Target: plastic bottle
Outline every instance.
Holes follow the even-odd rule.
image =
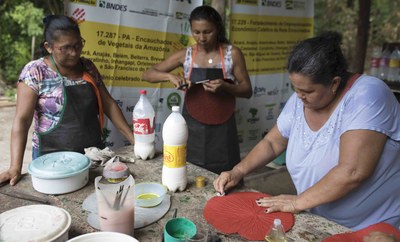
[[[372,76],[380,78],[379,77],[379,65],[380,59],[382,52],[381,53],[381,48],[376,46],[376,47],[373,48],[371,57],[370,74]]]
[[[382,53],[379,64],[379,78],[383,80],[387,80],[387,77],[389,69],[389,62],[391,53],[390,52],[388,46],[387,46]]]
[[[397,46],[393,51],[390,56],[389,67],[388,75],[387,80],[389,81],[396,82],[400,81],[399,77],[400,65],[400,52]]]
[[[174,192],[178,190],[181,191],[185,190],[187,183],[186,153],[186,147],[188,136],[188,130],[187,125],[185,120],[178,110],[180,110],[179,106],[172,106],[172,112],[167,118],[164,123],[162,133],[163,140],[164,144],[163,153],[164,159],[163,163],[162,176],[162,184],[168,187],[170,191]]]
[[[153,158],[155,154],[155,134],[154,129],[155,113],[153,107],[147,98],[147,90],[141,90],[140,93],[141,94],[139,99],[133,110],[133,129],[135,141],[134,152],[137,158],[144,160]]]
[[[156,114],[155,125],[155,131],[156,139],[158,142],[161,136],[162,118],[161,118],[164,111],[163,108],[163,103],[164,99],[163,98],[159,98],[157,103],[156,106]]]
[[[283,226],[282,227],[281,220],[279,219],[274,219],[274,221],[271,229],[267,235],[265,236],[265,240],[268,242],[287,242]]]

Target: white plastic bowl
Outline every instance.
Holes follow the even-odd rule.
[[[141,207],[152,207],[156,206],[160,204],[164,198],[167,191],[167,188],[161,184],[157,183],[139,183],[135,185],[135,197],[136,205],[140,206]]]
[[[86,185],[89,179],[89,168],[91,164],[89,159],[85,156],[76,152],[54,152],[38,157],[29,164],[28,171],[31,175],[33,188],[39,192],[47,194],[63,194],[75,191]]]
[[[1,214],[0,215],[0,226],[1,230],[0,237],[0,241],[41,241],[64,242],[68,240],[68,234],[71,224],[71,215],[64,209],[49,205],[30,205],[28,206],[24,206],[9,210]]]
[[[67,241],[68,242],[111,242],[109,241],[116,242],[139,242],[139,241],[132,237],[128,235],[122,233],[112,232],[92,232],[94,233],[90,233],[78,236],[74,238]]]

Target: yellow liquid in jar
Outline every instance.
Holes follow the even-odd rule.
[[[135,198],[140,199],[148,200],[150,199],[159,198],[160,196],[154,193],[144,193],[139,195]]]

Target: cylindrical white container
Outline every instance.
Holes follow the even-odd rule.
[[[35,159],[29,164],[28,171],[31,175],[33,188],[39,192],[47,194],[63,194],[75,191],[81,188],[87,184],[89,179],[89,168],[91,164],[90,160],[82,154],[76,152],[65,151],[61,152],[57,152],[46,154]]]
[[[133,113],[133,129],[135,141],[134,152],[137,157],[143,160],[150,159],[154,157],[155,151],[155,143],[154,145],[155,137],[154,123],[155,121],[155,113],[153,108],[146,95],[148,91],[144,90],[140,90],[140,97],[134,108]]]
[[[68,234],[71,224],[71,215],[64,209],[49,205],[30,205],[28,206],[24,206],[13,209],[0,214],[0,241],[16,242],[25,241],[30,241],[45,242],[49,241],[56,242],[64,242],[68,240]]]
[[[176,190],[182,191],[186,188],[187,184],[186,152],[186,147],[188,136],[188,130],[187,125],[185,120],[179,111],[179,106],[172,106],[172,113],[168,117],[164,123],[162,134],[164,146],[163,152],[164,162],[163,160],[162,179],[162,184],[168,187],[169,190],[173,192],[178,191]]]

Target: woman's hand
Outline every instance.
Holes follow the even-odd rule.
[[[206,91],[210,92],[215,93],[222,88],[224,80],[220,79],[215,79],[217,80],[212,80],[205,82],[202,84],[205,91]]]
[[[174,84],[174,85],[176,88],[180,88],[182,85],[189,84],[187,83],[185,78],[179,75],[169,74],[168,77],[169,81]]]
[[[19,170],[15,170],[10,168],[10,169],[7,170],[0,174],[0,184],[4,183],[8,181],[11,181],[8,183],[13,186],[18,183],[21,178],[21,173]]]
[[[230,171],[222,172],[213,183],[214,185],[215,190],[221,194],[225,194],[225,191],[230,190],[228,189],[232,188],[237,185],[242,178],[243,176],[239,174],[233,170]]]
[[[296,209],[296,205],[295,204],[297,196],[295,195],[278,195],[278,196],[259,198],[261,199],[256,200],[257,205],[263,207],[268,208],[264,211],[267,213],[278,212],[287,212],[296,213],[300,212],[300,211]]]

